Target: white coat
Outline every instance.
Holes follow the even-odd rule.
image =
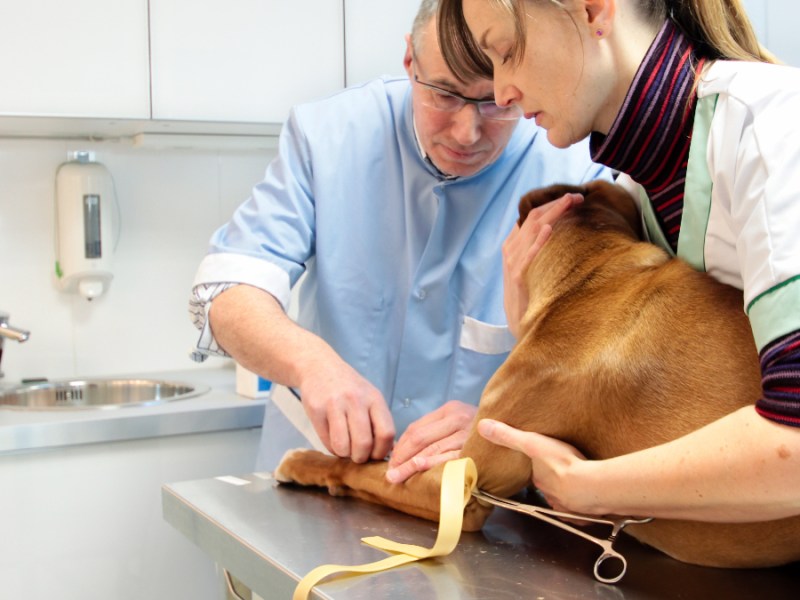
[[[703,72],[698,85],[698,95],[678,248],[678,254],[699,270],[704,270],[720,281],[743,290],[745,310],[749,317],[759,351],[771,341],[800,328],[800,69],[755,62],[718,61]],[[638,198],[651,240],[669,249],[652,216],[652,208],[641,187],[624,174],[617,180]]]

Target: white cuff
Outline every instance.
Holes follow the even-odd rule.
[[[289,274],[278,266],[266,260],[242,254],[230,253],[215,253],[206,255],[200,264],[196,273],[193,288],[199,285],[217,284],[223,282],[246,284],[264,290],[276,298],[286,312],[288,308],[291,295]]]

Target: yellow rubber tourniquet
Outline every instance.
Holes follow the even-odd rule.
[[[345,572],[354,573],[369,573],[381,571],[426,558],[449,555],[455,548],[461,535],[464,508],[468,502],[477,482],[477,470],[471,458],[464,458],[446,462],[443,474],[440,501],[440,519],[438,535],[433,547],[429,549],[414,545],[398,543],[381,537],[362,538],[362,542],[379,549],[396,554],[382,560],[362,565],[353,566],[337,565],[323,565],[312,570],[299,583],[293,595],[293,600],[305,600],[313,587],[323,579],[335,573]]]

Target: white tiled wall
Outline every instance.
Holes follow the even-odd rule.
[[[210,234],[225,221],[262,176],[273,151],[161,150],[134,148],[130,140],[94,142],[30,139],[0,139],[0,311],[10,313],[12,325],[32,330],[30,339],[22,344],[6,341],[2,364],[6,383],[29,377],[96,376],[193,368],[187,354],[197,335],[187,315],[187,299],[196,266],[204,255]],[[70,150],[95,150],[98,161],[106,165],[115,180],[120,206],[122,231],[114,257],[114,278],[107,293],[90,303],[75,295],[62,293],[54,286],[54,185],[56,169]]]

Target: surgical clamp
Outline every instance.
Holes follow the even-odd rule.
[[[600,546],[603,551],[594,564],[594,576],[600,582],[610,584],[618,582],[625,574],[627,567],[627,560],[613,548],[613,544],[617,538],[618,534],[629,524],[642,524],[650,522],[653,518],[600,518],[577,514],[567,513],[499,497],[477,489],[471,492],[475,498],[493,505],[532,516],[586,539]],[[606,539],[594,536],[566,523],[559,519],[568,519],[608,525],[612,527],[611,535]],[[600,572],[601,565],[609,559],[617,559],[621,565],[621,569],[616,576],[608,577],[603,576]]]

